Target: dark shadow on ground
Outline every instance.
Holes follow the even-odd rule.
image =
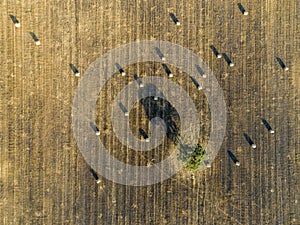
[[[244,136],[246,140],[249,144],[249,145],[253,145],[255,143],[253,141],[248,134],[244,133]]]
[[[144,110],[149,120],[150,121],[156,117],[163,119],[166,125],[166,135],[174,144],[178,144],[180,135],[180,119],[179,115],[177,111],[164,97],[163,93],[160,92],[155,85],[151,84],[147,84],[144,88],[139,89],[138,93],[139,97],[149,95],[149,90],[152,94],[152,96],[149,96],[141,99],[140,102],[144,108]],[[154,96],[158,96],[158,100],[154,100]]]

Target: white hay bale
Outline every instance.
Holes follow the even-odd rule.
[[[146,143],[147,142],[150,142],[150,139],[149,138],[145,138]]]
[[[204,162],[206,167],[209,168],[211,168],[211,165],[209,161],[205,160]]]
[[[284,68],[285,71],[288,71],[289,69],[286,65]]]
[[[249,14],[248,11],[245,10],[243,13],[243,15],[248,15]]]
[[[167,60],[166,59],[165,56],[162,56],[161,59],[163,61]]]
[[[168,74],[171,79],[173,76],[173,75],[174,74],[170,73]]]
[[[257,146],[256,145],[256,144],[253,143],[251,146],[254,150]]]
[[[272,134],[274,134],[276,132],[272,129],[271,129],[268,131]]]
[[[38,47],[40,44],[41,44],[39,40],[36,40],[35,43]]]
[[[158,97],[156,96],[154,96],[154,100],[157,101],[158,99]]]
[[[15,27],[19,28],[20,27],[20,23],[18,22],[16,22],[14,23]]]
[[[236,161],[235,164],[236,166],[240,166],[240,162],[238,161]]]
[[[100,179],[96,179],[96,183],[98,184],[102,182],[101,181]]]
[[[178,22],[177,20],[176,25],[179,26],[180,24],[179,20]]]
[[[217,54],[217,58],[219,59],[223,57],[222,56],[221,54]]]
[[[230,62],[229,66],[232,67],[234,66],[234,63],[232,62]]]
[[[197,90],[202,90],[204,88],[199,84],[197,88],[199,89]]]
[[[75,72],[75,76],[78,77],[80,76],[80,73],[79,72]]]
[[[124,113],[125,116],[129,116],[129,112],[127,111],[125,112]]]

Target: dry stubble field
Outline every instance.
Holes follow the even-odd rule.
[[[299,209],[300,178],[299,169],[300,127],[299,123],[300,107],[299,101],[300,45],[300,18],[296,11],[300,6],[300,0],[255,0],[241,2],[249,12],[249,16],[243,16],[237,6],[238,1],[213,0],[165,1],[159,0],[113,1],[95,0],[63,1],[58,0],[30,1],[4,0],[0,3],[0,76],[1,110],[0,129],[1,133],[0,156],[0,224],[226,224],[300,224]],[[69,67],[70,62],[77,66],[82,76],[90,64],[104,53],[118,46],[137,40],[165,40],[184,46],[196,53],[206,62],[216,75],[226,99],[228,114],[227,133],[220,151],[211,168],[201,172],[195,172],[194,181],[189,173],[182,171],[170,179],[155,185],[144,187],[123,186],[101,178],[101,184],[97,185],[89,172],[89,168],[76,145],[72,129],[72,101],[80,78],[75,77]],[[105,118],[98,118],[99,125],[112,154],[120,156],[119,143],[106,132]],[[99,103],[99,108],[110,108],[110,103],[104,99],[126,82],[133,81],[131,76],[118,83],[116,79],[109,84],[111,88],[105,89]],[[209,47],[213,44],[222,52],[226,52],[235,64],[233,68],[228,67],[225,61],[216,59]],[[193,97],[197,93],[183,76],[175,76],[174,80],[185,87]],[[129,71],[142,71],[145,76],[153,69],[153,65],[124,68]],[[241,167],[236,167],[227,155],[228,148],[232,150],[241,162]],[[269,134],[261,123],[261,118],[267,119],[276,131],[274,135]],[[203,141],[209,126],[205,109],[200,109],[203,118]],[[283,72],[274,57],[280,56],[290,68],[290,72]],[[251,149],[243,136],[247,132],[258,146],[255,150]],[[41,39],[41,45],[36,47],[29,34],[31,30]],[[15,28],[9,17],[11,13],[21,21],[21,28]],[[168,13],[172,12],[179,18],[181,25],[175,26]],[[131,128],[136,129],[144,120],[136,118]],[[157,73],[166,76],[157,65]],[[123,154],[128,155],[129,150],[123,147]],[[202,95],[199,101],[206,102]],[[137,106],[137,114],[142,106]]]

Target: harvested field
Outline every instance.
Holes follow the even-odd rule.
[[[0,224],[209,224],[225,225],[234,224],[300,224],[300,91],[300,19],[297,11],[300,7],[300,0],[265,1],[255,0],[241,2],[250,15],[245,16],[240,12],[237,0],[198,0],[184,1],[140,0],[120,1],[89,0],[63,1],[55,0],[41,1],[35,0],[21,1],[5,0],[0,3],[0,135]],[[127,43],[141,40],[164,40],[186,47],[202,58],[214,73],[224,93],[228,111],[226,136],[222,146],[211,168],[193,173],[183,170],[168,180],[151,186],[135,187],[117,184],[100,176],[101,183],[97,184],[90,172],[90,168],[77,146],[72,127],[72,103],[78,85],[88,67],[99,57],[110,50]],[[147,165],[148,161],[121,145],[112,134],[109,121],[110,101],[127,82],[137,82],[129,75],[119,80],[114,78],[100,94],[97,106],[97,124],[101,133],[100,137],[105,143],[112,155],[136,165]],[[203,94],[197,90],[182,71],[170,66],[175,75],[173,80],[184,87],[195,101],[201,121],[201,135],[199,139],[205,146],[210,128],[209,108]],[[123,69],[128,73],[138,73],[146,77],[149,73],[167,77],[162,68],[154,63],[136,64]],[[148,131],[146,116],[142,105],[136,104],[130,127],[136,135],[140,127]],[[170,154],[166,149],[173,144],[166,140],[161,148],[151,152],[160,160]],[[211,45],[229,56],[235,66],[230,68],[223,58],[218,60],[213,53]],[[227,150],[231,150],[242,164],[238,168],[228,157]],[[255,150],[251,148],[243,136],[246,132],[258,146]],[[261,122],[264,117],[276,132],[271,135]],[[290,70],[284,71],[274,57],[280,57]],[[75,77],[68,64],[74,64],[80,73],[80,77]],[[181,26],[176,26],[169,15],[171,11],[178,18]],[[13,25],[10,15],[16,16],[20,23],[19,29]],[[41,43],[38,47],[28,32],[34,32]]]

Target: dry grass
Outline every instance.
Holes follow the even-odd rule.
[[[1,111],[0,128],[1,133],[0,148],[0,224],[9,224],[300,224],[299,195],[300,191],[299,176],[300,122],[299,85],[300,21],[296,10],[300,8],[300,2],[296,0],[278,1],[269,0],[264,1],[256,0],[242,3],[249,12],[248,16],[242,15],[237,6],[238,1],[215,0],[167,1],[158,0],[112,1],[89,0],[67,1],[52,0],[44,1],[33,0],[25,1],[4,0],[0,4],[0,106]],[[75,77],[69,67],[70,62],[78,68],[83,77],[84,72],[93,61],[109,50],[133,40],[166,40],[186,47],[198,54],[213,70],[224,92],[229,112],[227,134],[222,147],[211,169],[192,175],[184,171],[160,184],[144,187],[131,187],[119,185],[103,179],[100,185],[96,184],[75,142],[71,122],[71,105],[79,79]],[[233,68],[228,67],[223,59],[216,59],[210,48],[212,43],[222,52],[226,52],[235,64]],[[125,80],[104,91],[103,95],[109,99],[127,81]],[[114,152],[119,144],[108,133],[106,138],[112,152],[122,158],[121,152]],[[241,166],[236,168],[227,155],[227,149],[231,149],[241,162]],[[261,124],[261,118],[267,119],[276,132],[272,137]],[[248,133],[258,146],[256,150],[250,149],[242,134]],[[275,56],[281,57],[291,69],[284,73],[275,60]],[[192,88],[182,76],[175,81],[182,85],[193,95]],[[149,73],[151,66],[143,65],[125,69],[133,71],[139,69]],[[176,27],[169,16],[169,12],[174,12],[182,25]],[[9,14],[15,15],[21,23],[21,28],[16,28],[10,19]],[[42,42],[37,47],[29,34],[32,30]],[[109,107],[109,102],[99,100],[99,107]],[[148,164],[135,157],[132,163]],[[207,123],[203,122],[203,133],[209,129]],[[141,106],[137,106],[136,112],[142,116]],[[204,109],[202,117],[207,119],[205,112],[209,109]],[[140,120],[135,120],[136,124],[144,122]]]

